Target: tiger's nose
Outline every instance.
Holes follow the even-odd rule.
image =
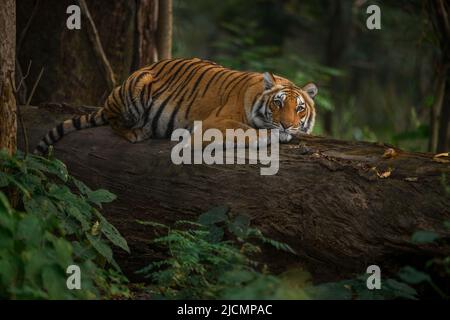
[[[281,121],[280,123],[282,128],[285,130],[291,128],[292,126],[292,124],[290,123]]]

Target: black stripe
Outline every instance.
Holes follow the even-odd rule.
[[[176,99],[181,93],[182,91],[187,92],[189,85],[189,84],[192,80],[192,79],[196,74],[197,71],[203,67],[204,67],[204,65],[200,65],[195,68],[191,70],[187,78],[181,83],[177,86],[174,93],[173,94],[174,99]]]
[[[168,61],[163,64],[163,65],[158,71],[155,76],[155,77],[159,76],[168,64],[172,62],[174,62],[177,60],[169,59]],[[163,63],[162,61],[161,64]]]
[[[179,60],[174,60],[177,62],[173,64],[170,68],[171,69],[167,71],[170,72],[175,68],[175,67],[184,62],[189,59],[177,59]],[[155,76],[155,78],[159,76],[160,72],[158,72]]]
[[[138,110],[138,106],[134,104],[135,102],[133,98],[132,93],[134,93],[134,92],[136,88],[136,84],[145,76],[149,74],[147,72],[143,72],[138,75],[138,76],[134,78],[129,87],[128,92],[130,103],[135,109],[138,115],[138,116],[142,113],[140,112],[142,111]],[[140,89],[143,90],[143,89],[144,88]]]
[[[218,75],[219,77],[219,78],[223,75],[227,73],[228,72],[224,70],[226,69],[221,69],[223,70],[218,71],[208,82],[202,94],[202,97],[204,97],[204,96],[208,90],[210,86],[214,81],[214,80]]]
[[[247,73],[242,73],[240,74],[236,77],[232,79],[229,83],[228,82],[223,90],[224,94],[229,87],[230,87],[233,82],[242,77],[247,75]]]
[[[153,119],[152,120],[151,129],[152,127],[152,134],[155,138],[156,137],[157,131],[157,127],[159,119],[161,115],[167,104],[172,97],[172,95],[171,95],[165,99],[161,104],[158,109]]]
[[[190,93],[190,97],[189,95],[188,100],[194,93],[197,89],[197,88],[205,74],[212,69],[220,68],[221,67],[213,66],[209,68],[208,68],[205,70],[203,70],[199,77],[197,79]]]
[[[195,101],[198,94],[198,92],[196,92],[196,95],[195,93],[194,97],[189,104],[186,109],[185,115],[185,119],[187,119],[189,115],[190,111],[190,110],[192,106]]]
[[[185,67],[187,68],[183,71],[185,73],[192,67],[202,62],[192,62],[192,60],[189,60],[188,63],[181,65],[169,79],[154,92],[153,97],[155,99],[156,99],[171,85],[173,80],[175,80],[175,84],[179,81],[181,81],[183,77],[177,78],[176,77],[181,70]]]
[[[183,104],[184,96],[180,101],[175,107],[171,114],[169,122],[166,129],[165,136],[165,137],[169,137],[169,136],[172,132],[174,128],[174,125],[175,119],[178,113],[181,108],[182,102]]]
[[[259,78],[258,81],[250,84],[248,83],[251,82],[254,78],[255,80],[255,73],[250,73],[251,75],[242,85],[239,91],[238,90],[238,95],[239,97],[244,89],[247,90],[255,84],[259,82]]]
[[[230,89],[224,101],[225,105],[226,104],[230,96],[233,92],[236,87],[241,83],[246,80],[249,80],[249,77],[253,74],[246,74],[246,76],[245,76],[234,84]]]
[[[226,85],[227,80],[233,75],[237,73],[239,73],[239,71],[232,71],[231,73],[226,76],[222,82],[221,86],[220,84],[219,92],[221,93],[224,85]]]
[[[121,91],[121,95],[123,95],[124,99],[126,102],[127,109],[128,109],[135,119],[139,118],[139,113],[136,106],[133,103],[131,95],[131,84],[133,83],[134,79],[130,81],[129,82],[130,78],[122,86]]]

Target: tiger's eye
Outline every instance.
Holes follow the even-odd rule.
[[[297,106],[297,112],[300,112],[304,110],[305,108],[305,104],[301,104]]]
[[[281,107],[282,105],[281,101],[277,99],[278,100],[274,100],[274,102],[277,107]]]

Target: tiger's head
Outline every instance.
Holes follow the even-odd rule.
[[[288,142],[292,139],[292,135],[298,132],[311,133],[315,120],[315,109],[314,98],[318,92],[317,86],[313,83],[309,83],[301,88],[282,78],[277,80],[271,73],[267,72],[263,74],[264,90],[262,94],[253,106],[252,113],[252,119],[255,126],[261,129],[279,129],[280,138],[280,142]]]

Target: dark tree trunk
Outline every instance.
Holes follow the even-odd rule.
[[[137,0],[136,28],[135,39],[135,45],[136,47],[135,52],[134,69],[138,69],[146,65],[148,65],[158,60],[157,40],[156,38],[158,26],[158,0]]]
[[[40,1],[37,11],[28,28],[26,28],[30,20],[30,14],[35,6],[35,1],[17,1],[17,26],[18,34],[22,40],[18,57],[19,61],[24,73],[31,59],[32,62],[31,72],[27,80],[28,87],[32,86],[42,67],[45,67],[45,71],[31,103],[39,103],[49,101],[67,102],[74,104],[85,104],[101,106],[109,93],[112,81],[105,78],[105,63],[99,59],[98,50],[94,50],[96,40],[91,38],[92,34],[92,27],[84,12],[82,13],[81,30],[69,30],[66,26],[66,21],[69,16],[66,12],[68,6],[79,3],[71,0],[60,0],[56,1]],[[120,83],[128,77],[132,68],[136,10],[134,1],[125,0],[105,1],[90,1],[86,2],[106,58],[109,63],[117,82]],[[25,34],[21,33],[24,29],[28,30]]]
[[[172,55],[172,29],[173,11],[172,13],[173,5],[172,0],[165,0],[159,1],[158,31],[157,36],[158,50],[158,54],[159,60],[166,59],[170,59]]]
[[[6,148],[10,153],[14,153],[16,149],[16,134],[17,128],[16,111],[15,88],[14,89],[15,73],[16,25],[16,5],[15,0],[3,0],[1,5],[0,16],[0,101],[0,149]]]
[[[259,228],[268,236],[287,243],[296,250],[298,256],[275,252],[267,248],[265,260],[274,271],[281,271],[293,265],[303,265],[319,280],[332,280],[365,272],[367,265],[376,264],[386,271],[431,254],[449,254],[449,247],[423,246],[410,243],[411,235],[418,230],[434,230],[448,236],[449,232],[443,225],[443,220],[450,220],[450,200],[441,181],[442,174],[450,175],[450,164],[433,161],[431,154],[405,152],[400,150],[391,151],[387,145],[362,142],[349,142],[310,136],[297,139],[291,144],[280,146],[280,171],[274,176],[261,176],[259,165],[173,165],[170,157],[173,144],[166,140],[150,140],[133,145],[115,135],[108,126],[76,132],[66,137],[55,146],[55,155],[67,164],[71,174],[87,183],[92,188],[106,188],[118,195],[118,200],[104,207],[104,214],[114,223],[129,242],[132,252],[130,256],[119,253],[121,265],[130,276],[139,268],[162,254],[148,244],[153,232],[136,223],[136,219],[172,224],[178,220],[195,220],[198,215],[215,206],[228,205],[235,214],[245,214],[251,217],[253,225]],[[25,118],[30,134],[32,146],[53,125],[70,115],[28,108]]]

